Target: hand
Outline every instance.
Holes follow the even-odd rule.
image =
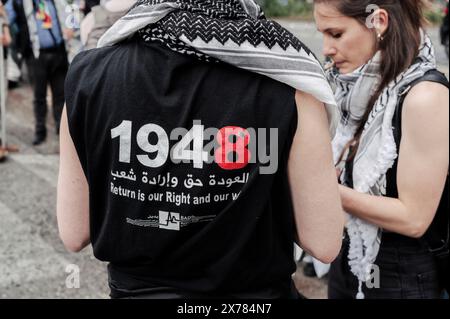
[[[339,185],[339,191],[341,198],[342,205],[345,211],[348,211],[351,200],[355,191],[352,189],[348,187],[343,185]]]
[[[64,38],[68,41],[72,39],[73,39],[74,35],[74,31],[71,29],[65,28],[63,31],[64,34]]]
[[[342,169],[338,168],[336,168],[336,174],[339,182],[340,177],[342,173]]]
[[[3,36],[0,37],[2,45],[5,47],[8,47],[11,43],[12,41],[11,36],[9,31],[9,27],[5,26],[4,27],[3,32]]]

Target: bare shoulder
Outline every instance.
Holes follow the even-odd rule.
[[[429,114],[430,112],[434,114],[439,113],[443,114],[448,113],[449,101],[449,92],[448,88],[441,84],[433,82],[425,81],[414,86],[405,98],[404,109],[405,114],[416,115],[421,115],[425,113]]]
[[[297,90],[296,92],[295,101],[296,99],[297,108],[303,113],[314,114],[317,116],[326,116],[326,112],[325,105],[313,96],[307,93],[300,91]]]
[[[416,145],[422,145],[423,148],[436,147],[435,143],[438,143],[440,148],[441,143],[447,143],[448,132],[449,126],[449,89],[442,84],[430,82],[422,82],[413,87],[406,97],[403,108],[402,117],[403,134],[408,140]]]

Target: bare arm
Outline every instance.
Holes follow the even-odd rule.
[[[333,165],[331,145],[327,116],[324,105],[311,96],[297,91],[296,98],[299,116],[298,129],[295,136],[289,160],[289,177],[291,188],[297,229],[300,246],[314,257],[325,263],[330,263],[336,258],[341,246],[344,224],[344,216],[341,205],[335,169]]]
[[[69,132],[67,118],[66,108],[64,108],[61,120],[60,135],[60,166],[58,184],[57,209],[57,217],[60,236],[66,248],[70,251],[75,252],[79,252],[88,245],[90,241],[89,222],[89,207],[88,184],[80,163],[75,147]]]
[[[349,213],[366,220],[384,229],[410,237],[419,238],[426,232],[434,217],[443,191],[449,163],[449,97],[448,90],[442,85],[429,82],[419,84],[411,90],[404,102],[402,128],[402,137],[397,175],[399,199],[372,196],[358,193],[345,187],[341,187],[341,193],[344,207]]]

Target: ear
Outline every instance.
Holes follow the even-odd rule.
[[[379,8],[374,14],[375,21],[374,25],[377,32],[378,33],[382,36],[384,36],[387,29],[388,29],[389,23],[389,16],[388,12],[384,9]]]

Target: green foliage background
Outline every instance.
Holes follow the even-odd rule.
[[[302,0],[256,0],[262,7],[264,9],[266,16],[271,17],[285,17],[290,16],[307,18],[312,20],[312,12],[313,8],[312,1]],[[435,0],[430,7],[425,13],[425,16],[431,24],[440,24],[443,19],[443,8],[446,6],[445,1],[441,0]]]
[[[290,16],[306,16],[311,14],[312,10],[312,4],[308,3],[304,0],[258,0],[257,2],[262,6],[267,16],[273,17]]]

